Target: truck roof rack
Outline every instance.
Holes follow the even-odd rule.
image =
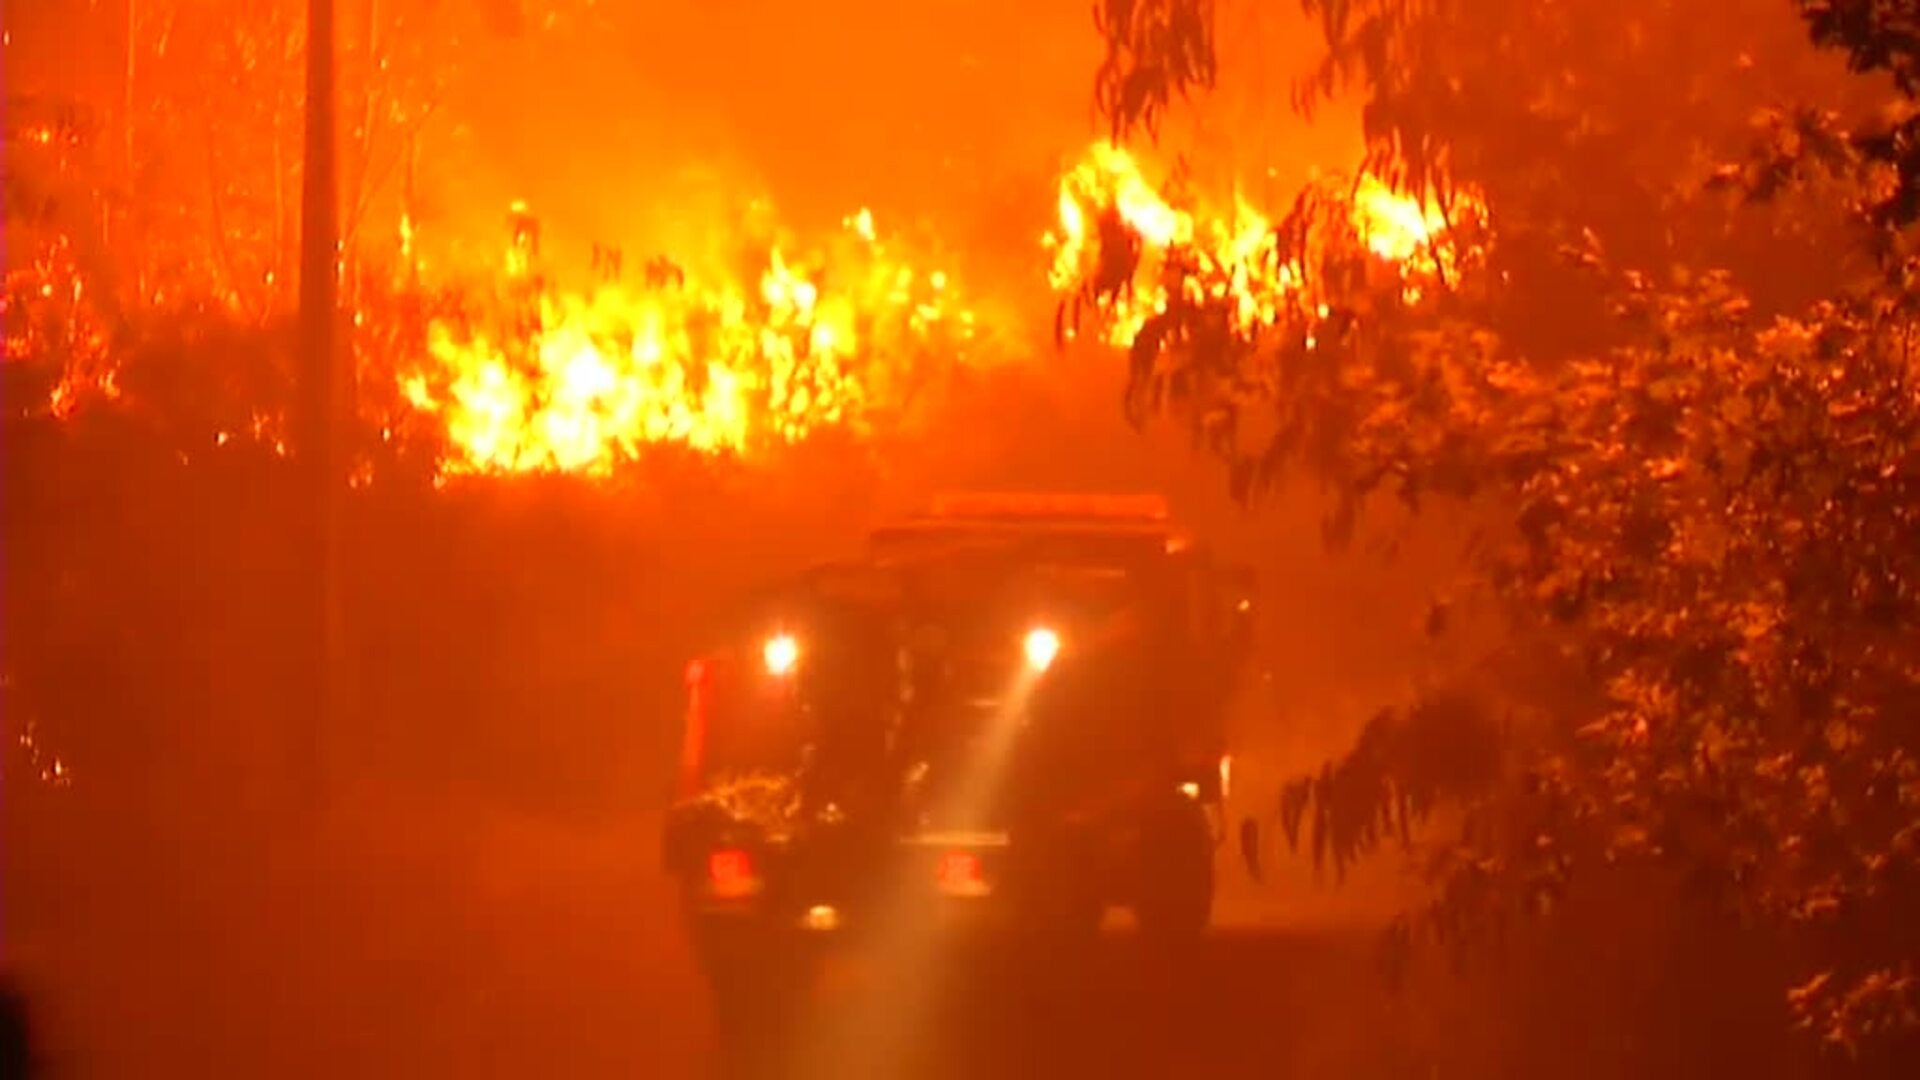
[[[933,499],[927,511],[877,526],[868,533],[868,551],[886,556],[926,557],[930,553],[969,549],[980,543],[996,546],[1006,542],[1049,538],[1072,543],[1120,544],[1127,550],[1181,551],[1190,545],[1192,539],[1172,523],[1166,498],[1150,493],[1046,492],[973,492],[946,493]]]
[[[933,498],[929,511],[919,520],[1025,523],[1076,522],[1100,522],[1166,525],[1171,517],[1167,499],[1154,493],[1050,492],[948,492]]]

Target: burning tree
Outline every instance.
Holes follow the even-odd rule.
[[[739,240],[725,265],[683,265],[664,255],[628,274],[616,247],[596,255],[596,283],[573,289],[552,278],[539,256],[537,208],[515,207],[500,264],[424,269],[416,244],[428,224],[416,192],[431,176],[414,168],[418,141],[467,50],[492,38],[549,32],[592,5],[548,4],[531,20],[517,3],[445,5],[428,0],[359,0],[341,5],[342,274],[362,401],[359,477],[417,451],[441,474],[542,472],[603,473],[659,442],[733,454],[899,415],[942,369],[980,350],[972,310],[947,255],[877,226],[865,209],[811,247],[792,235],[762,235],[740,222],[713,223]],[[304,28],[299,0],[268,0],[232,8],[149,0],[101,13],[90,7],[67,21],[124,44],[123,100],[9,111],[9,178],[9,272],[5,302],[7,357],[21,412],[69,416],[86,401],[113,403],[172,430],[188,455],[247,441],[287,451],[292,298],[299,184]]]
[[[186,303],[209,305],[262,324],[291,306],[301,153],[303,6],[298,0],[259,0],[217,5],[161,0],[136,0],[118,5],[50,3],[34,29],[92,47],[75,51],[89,62],[77,74],[43,73],[41,95],[89,118],[68,149],[77,183],[61,193],[68,208],[60,231],[76,239],[75,257],[101,302],[114,304],[109,323],[137,309]],[[374,266],[403,259],[404,235],[421,201],[414,168],[422,137],[436,118],[450,79],[466,65],[469,52],[499,38],[548,31],[583,17],[591,4],[567,2],[544,4],[545,17],[529,24],[514,3],[447,4],[432,0],[356,0],[340,5],[339,36],[343,232],[350,289]]]
[[[1910,630],[1920,607],[1920,413],[1910,350],[1914,55],[1889,4],[1799,4],[1819,44],[1849,49],[1855,70],[1892,72],[1897,101],[1879,118],[1860,108],[1882,93],[1841,73],[1787,4],[1305,3],[1327,41],[1324,63],[1297,90],[1304,108],[1351,84],[1365,93],[1371,171],[1414,200],[1483,206],[1498,235],[1479,260],[1407,288],[1406,274],[1339,274],[1342,249],[1305,227],[1282,228],[1248,250],[1292,275],[1242,273],[1116,187],[1090,256],[1056,283],[1099,304],[1107,334],[1132,351],[1135,386],[1179,387],[1155,398],[1209,436],[1243,495],[1300,466],[1331,482],[1341,498],[1330,535],[1344,538],[1364,498],[1469,500],[1493,517],[1451,608],[1435,609],[1436,634],[1459,607],[1496,614],[1507,633],[1452,684],[1379,715],[1350,753],[1290,787],[1280,809],[1285,830],[1335,867],[1400,840],[1441,804],[1459,809],[1460,829],[1423,855],[1437,899],[1404,926],[1457,943],[1484,939],[1522,914],[1550,910],[1577,875],[1626,864],[1681,872],[1724,910],[1786,933],[1812,962],[1787,999],[1797,1019],[1833,1045],[1893,1053],[1920,1022],[1920,741],[1911,719],[1920,681]],[[1206,89],[1216,66],[1209,1],[1104,4],[1099,99],[1118,133],[1146,127],[1178,96]],[[1141,252],[1165,252],[1144,313],[1130,284]]]

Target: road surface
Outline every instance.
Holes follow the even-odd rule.
[[[935,1078],[993,1076],[1205,1077],[1360,1076],[1379,1073],[1385,1059],[1363,1020],[1367,1012],[1385,1005],[1375,983],[1366,983],[1365,943],[1342,935],[1250,931],[1223,932],[1187,958],[1156,955],[1130,936],[1109,936],[1078,957],[989,948],[912,971],[889,970],[883,959],[850,959],[826,973],[786,1030],[770,1029],[725,1045],[727,1075],[759,1078],[898,1077]]]
[[[1188,964],[1173,966],[1120,933],[1080,958],[1007,952],[934,957],[903,973],[870,956],[827,965],[791,1038],[759,1031],[731,1058],[714,1037],[701,982],[678,933],[670,893],[656,866],[653,816],[587,824],[517,819],[467,811],[386,808],[340,823],[320,877],[268,843],[229,861],[159,850],[144,865],[101,864],[87,874],[75,868],[60,903],[13,918],[8,953],[34,995],[52,1063],[63,1078],[288,1078],[706,1078],[748,1062],[757,1074],[799,1077],[1036,1075],[1161,1076],[1369,1076],[1386,1062],[1369,1018],[1388,1006],[1373,970],[1371,935],[1310,925],[1243,925],[1222,930]]]

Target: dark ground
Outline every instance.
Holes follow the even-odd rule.
[[[5,431],[4,601],[0,966],[28,991],[51,1078],[160,1080],[701,1077],[715,1061],[704,999],[657,867],[657,826],[675,753],[679,666],[727,595],[800,562],[848,548],[880,498],[831,455],[750,482],[695,468],[613,488],[535,483],[467,492],[375,488],[355,504],[352,603],[359,645],[356,726],[337,733],[339,789],[323,828],[289,818],[287,615],[300,580],[285,471],[277,462],[238,454],[189,463],[150,436],[107,429]],[[1648,882],[1599,882],[1513,952],[1454,980],[1436,958],[1397,999],[1382,990],[1373,931],[1396,897],[1390,876],[1320,888],[1301,859],[1278,863],[1272,893],[1229,897],[1230,929],[1180,971],[1115,940],[1080,964],[1058,954],[1013,953],[930,998],[895,973],[839,964],[824,975],[807,1041],[749,1040],[759,1055],[812,1077],[994,1075],[1562,1078],[1739,1076],[1743,1080],[1808,1075],[1808,1048],[1785,1030],[1782,959]],[[1279,521],[1244,532],[1273,600],[1264,656],[1276,695],[1253,729],[1273,745],[1269,780],[1342,750],[1355,729],[1336,704],[1344,694],[1371,708],[1404,674],[1432,571],[1403,558],[1398,582],[1370,563],[1341,568],[1315,556],[1315,533]],[[1005,460],[1052,462],[1062,479],[1099,470],[1035,451]],[[1129,475],[1136,466],[1089,439],[1084,450]],[[950,958],[917,967],[944,976],[959,970]],[[46,780],[54,755],[69,772]]]
[[[821,976],[822,986],[803,1009],[792,1033],[760,1035],[721,1060],[734,1066],[734,1075],[761,1077],[999,1076],[1236,1077],[1386,1075],[1387,1056],[1368,1030],[1367,1014],[1387,1006],[1376,985],[1367,985],[1366,942],[1344,933],[1267,931],[1223,933],[1191,956],[1158,955],[1130,937],[1110,936],[1084,956],[1020,953],[1009,946],[944,958],[935,966],[905,973],[871,958],[847,959]],[[898,1021],[904,1005],[920,1003],[917,1025]],[[924,1000],[913,992],[931,980],[934,993]]]
[[[664,882],[653,874],[645,828],[567,835],[496,822],[489,838],[467,837],[457,866],[440,854],[390,845],[377,867],[362,848],[316,896],[244,896],[215,882],[105,880],[60,912],[68,940],[55,945],[48,925],[24,957],[48,1062],[60,1077],[397,1077],[446,1076],[687,1077],[709,1075],[721,1064],[702,985],[679,938]],[[1083,958],[984,949],[937,958],[911,974],[859,953],[828,961],[792,1039],[762,1027],[736,1046],[762,1076],[1112,1075],[1306,1075],[1337,1066],[1343,1075],[1368,1075],[1367,1011],[1378,1007],[1365,939],[1337,932],[1242,931],[1223,936],[1182,965],[1145,953],[1130,937],[1113,936]]]
[[[702,984],[680,939],[665,884],[653,869],[649,818],[583,827],[439,807],[387,808],[356,823],[342,815],[320,885],[284,851],[276,873],[173,873],[163,861],[69,873],[67,901],[7,942],[35,1003],[52,1075],[63,1078],[342,1077],[703,1077],[721,1074]],[[1806,1075],[1774,1011],[1777,993],[1737,951],[1723,951],[1714,965],[1661,963],[1673,940],[1562,940],[1550,957],[1502,980],[1417,981],[1404,999],[1386,993],[1374,932],[1320,922],[1303,908],[1295,924],[1225,928],[1186,964],[1152,954],[1122,932],[1082,957],[1030,950],[935,956],[904,974],[867,955],[826,964],[793,1037],[768,1025],[738,1044],[759,1068],[733,1074],[797,1078],[1014,1076],[1213,1077],[1527,1076],[1556,1061],[1555,1075],[1572,1077],[1738,1075],[1744,1079]],[[405,820],[408,828],[361,831],[364,825]]]

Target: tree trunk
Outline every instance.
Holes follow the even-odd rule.
[[[331,743],[342,709],[341,623],[339,598],[344,440],[342,420],[352,386],[340,356],[337,265],[338,253],[334,56],[335,34],[333,0],[308,0],[308,22],[300,277],[301,399],[299,440],[308,497],[307,556],[312,567],[310,609],[295,623],[307,627],[304,652],[310,657],[308,693],[295,704],[303,726],[293,749],[307,811],[324,812],[331,779]]]

